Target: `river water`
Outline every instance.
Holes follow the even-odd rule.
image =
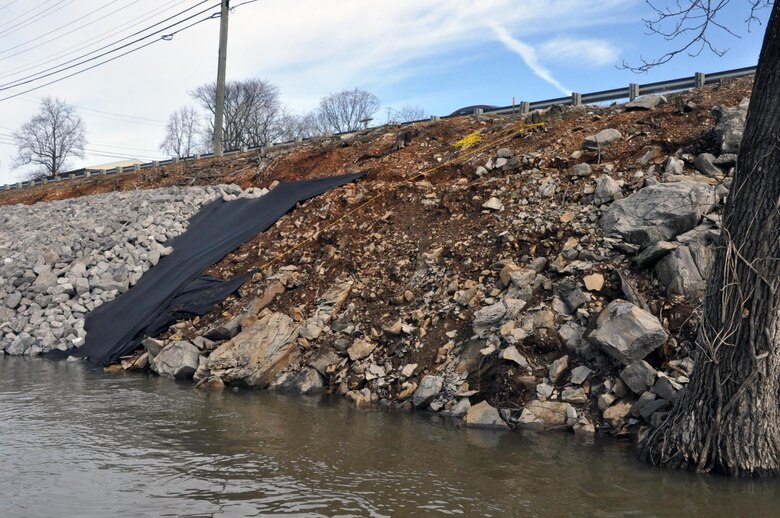
[[[561,433],[543,435],[464,429],[430,415],[359,411],[343,402],[248,391],[200,392],[190,386],[144,375],[109,376],[82,365],[43,360],[0,357],[0,516],[438,516],[778,516],[780,512],[780,481],[738,481],[651,469],[637,462],[630,447],[612,440],[585,439]]]

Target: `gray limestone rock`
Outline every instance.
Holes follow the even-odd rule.
[[[704,215],[710,212],[716,204],[715,189],[708,185],[696,182],[677,182],[648,186],[625,198],[612,203],[604,213],[600,223],[601,228],[605,233],[619,236],[625,241],[643,246],[648,246],[659,241],[668,240],[696,226]]]
[[[425,408],[442,390],[444,381],[441,376],[427,375],[421,381],[412,398],[412,402],[415,408]]]
[[[584,139],[583,145],[583,149],[594,150],[604,149],[606,147],[622,138],[622,134],[618,130],[611,128],[605,129],[594,135],[589,136]]]
[[[165,346],[155,357],[151,363],[151,368],[160,375],[176,379],[187,379],[192,378],[199,366],[200,359],[198,347],[188,342],[182,341],[175,341]]]
[[[586,335],[586,339],[598,346],[603,352],[625,365],[644,358],[651,352],[662,345],[667,340],[668,335],[658,319],[648,312],[629,302],[617,299],[604,308],[595,321],[595,327]]]

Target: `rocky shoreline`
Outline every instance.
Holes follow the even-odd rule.
[[[254,268],[304,238],[315,244],[283,256],[283,260],[263,271],[213,314],[174,325],[164,336],[147,339],[140,351],[108,370],[145,370],[214,390],[230,385],[304,394],[336,393],[364,408],[374,405],[430,411],[459,418],[469,426],[626,435],[663,418],[684,391],[692,369],[697,310],[719,234],[719,208],[727,195],[748,102],[730,108],[703,106],[701,96],[718,96],[717,87],[678,95],[672,102],[658,95],[608,108],[585,107],[532,114],[547,123],[546,131],[525,135],[414,183],[376,179],[341,188],[306,204],[214,267],[214,274]],[[186,218],[216,197],[259,196],[264,190],[221,185],[112,193],[28,206],[0,206],[0,216],[10,223],[0,230],[0,347],[8,354],[37,354],[53,348],[70,349],[83,343],[83,314],[129,289],[166,251],[164,242],[186,230]],[[430,148],[452,139],[425,136],[423,128],[409,151],[440,164],[456,156],[452,150],[432,155]],[[385,199],[333,231],[322,224],[381,191]],[[481,119],[485,144],[508,124]],[[389,132],[368,140],[360,151],[387,144]],[[673,123],[688,132],[697,128],[702,137],[672,136]],[[330,154],[346,153],[341,146],[328,148]],[[748,91],[738,84],[729,93]]]

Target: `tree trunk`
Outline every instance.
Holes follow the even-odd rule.
[[[645,437],[640,443],[642,458],[653,464],[666,467],[718,472],[739,477],[780,475],[780,331],[780,194],[780,111],[780,14],[777,2],[773,7],[760,56],[734,180],[724,212],[721,238],[708,284],[695,355],[696,364],[686,392],[665,421]]]

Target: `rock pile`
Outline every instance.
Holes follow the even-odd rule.
[[[197,212],[201,206],[221,197],[231,199],[240,195],[255,196],[262,193],[253,191],[245,194],[237,186],[219,185],[210,187],[170,188],[110,193],[32,205],[0,206],[0,259],[0,349],[12,355],[35,355],[54,349],[67,350],[84,344],[84,315],[132,287],[144,273],[172,250],[164,243],[186,230],[188,218]]]
[[[311,200],[217,265],[213,272],[234,275],[282,257],[245,287],[249,297],[229,301],[207,317],[179,323],[122,364],[127,370],[148,368],[172,378],[192,378],[199,387],[213,389],[233,384],[301,394],[334,393],[363,408],[375,405],[429,412],[460,419],[468,426],[624,434],[660,419],[681,398],[693,368],[698,306],[720,231],[719,211],[730,187],[740,109],[717,109],[718,123],[708,107],[737,104],[748,88],[709,87],[676,99],[646,98],[630,106],[562,108],[532,115],[548,122],[545,130],[526,133],[487,150],[470,152],[469,159],[449,166],[446,161],[460,153],[450,145],[475,129],[432,123],[396,154],[377,154],[395,141],[395,134],[345,144],[341,142],[306,153],[288,167],[307,169],[317,160],[349,167],[360,161],[375,167],[373,176]],[[509,132],[505,119],[490,120],[474,119],[484,133],[482,143]],[[437,172],[411,182],[410,175],[434,167]],[[355,212],[363,201],[376,200]]]

